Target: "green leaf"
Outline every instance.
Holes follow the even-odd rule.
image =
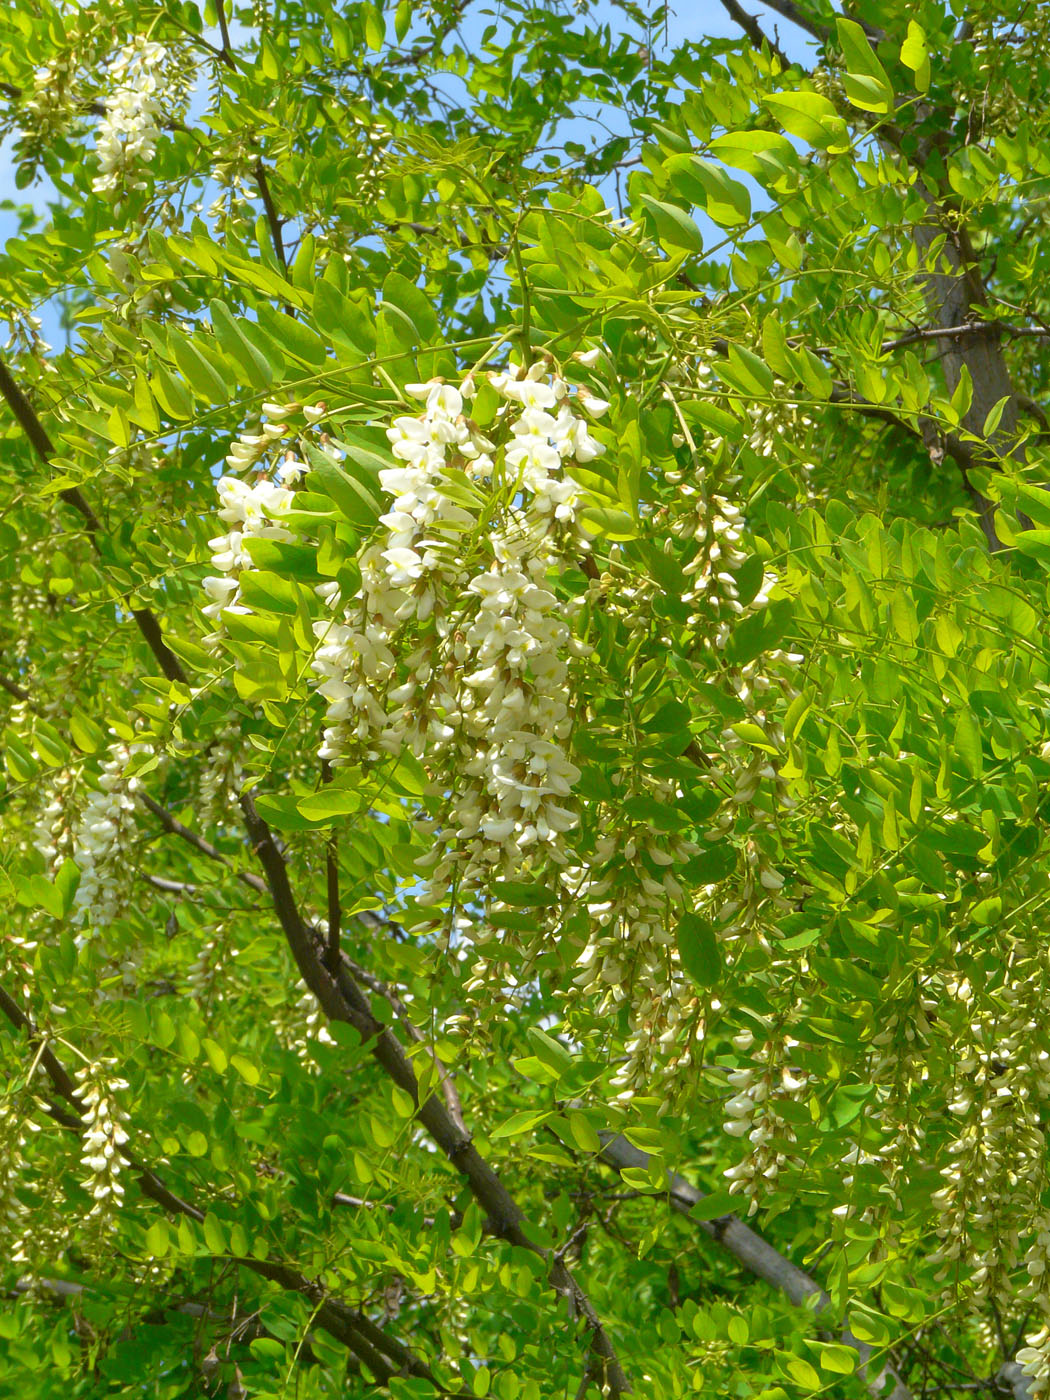
[[[923,94],[929,89],[931,73],[925,34],[921,26],[913,20],[908,21],[907,35],[900,48],[900,59],[903,65],[914,73],[916,90]]]
[[[722,960],[713,926],[710,921],[693,912],[686,912],[679,918],[676,931],[677,945],[682,967],[695,982],[704,987],[714,986],[721,976]]]
[[[856,1368],[858,1361],[858,1355],[855,1349],[841,1344],[821,1342],[814,1344],[818,1350],[818,1359],[821,1369],[844,1375],[851,1375]]]
[[[837,113],[833,104],[822,95],[811,91],[796,92],[765,96],[764,101],[774,115],[788,132],[819,148],[834,152],[848,150],[849,138],[846,123]]]
[[[264,74],[268,79],[275,81],[280,77],[281,69],[276,50],[270,37],[264,33],[260,41],[259,54],[260,63]]]
[[[69,733],[75,744],[83,753],[92,754],[98,752],[106,746],[106,737],[102,728],[78,707],[71,712],[69,723]]]
[[[728,359],[715,361],[715,367],[719,375],[731,388],[750,398],[767,398],[773,395],[775,387],[775,379],[772,371],[758,355],[745,347],[733,344],[728,347]]]
[[[242,329],[240,322],[223,302],[214,300],[209,303],[209,315],[216,340],[226,357],[239,371],[241,382],[256,390],[267,390],[272,383],[279,366],[274,366]]]
[[[302,815],[315,822],[331,822],[340,817],[359,812],[364,804],[361,793],[345,788],[326,786],[317,792],[299,800],[298,809]]]
[[[559,902],[559,895],[545,884],[508,881],[497,881],[491,886],[493,899],[517,907],[539,908],[556,906]]]
[[[588,506],[578,513],[580,521],[591,534],[617,541],[629,540],[639,538],[640,528],[636,521],[623,510],[600,506]]]
[[[731,442],[738,441],[744,434],[744,425],[740,419],[731,413],[706,400],[687,400],[680,404],[681,413],[689,421],[696,421],[706,430]]]
[[[192,341],[176,332],[171,332],[171,341],[174,358],[185,380],[198,398],[207,403],[225,403],[230,397],[227,384]]]
[[[305,323],[279,311],[265,303],[259,307],[259,325],[286,354],[312,368],[318,368],[326,363],[327,353],[323,340]]]
[[[328,497],[345,518],[360,529],[372,530],[382,510],[379,496],[358,478],[345,471],[323,451],[306,440],[305,449],[311,468],[308,478],[309,489],[318,491]]]
[[[689,1213],[690,1218],[700,1222],[713,1220],[736,1213],[741,1198],[732,1196],[727,1190],[704,1196],[690,1208]]]
[[[238,1053],[230,1056],[230,1064],[247,1084],[255,1086],[260,1082],[261,1074],[258,1065],[253,1061]]]
[[[536,1026],[529,1026],[526,1033],[541,1061],[560,1076],[568,1071],[572,1065],[572,1057],[569,1051],[558,1041]]]
[[[700,254],[703,250],[702,236],[694,220],[683,210],[677,206],[645,195],[640,195],[641,203],[650,214],[657,238],[664,246],[684,250],[689,253]]]
[[[151,1257],[160,1259],[165,1257],[169,1249],[169,1230],[167,1221],[160,1219],[152,1223],[146,1233],[145,1243],[147,1252]]]
[[[385,26],[382,16],[372,4],[366,3],[361,6],[361,12],[364,22],[365,37],[367,45],[372,51],[377,52],[381,49],[385,40]]]
[[[847,71],[844,76],[847,95],[852,103],[863,110],[886,113],[892,112],[894,104],[894,93],[886,73],[873,50],[862,27],[850,18],[838,17],[836,21],[837,34],[846,60]]]
[[[730,227],[748,223],[751,217],[751,202],[748,190],[742,183],[731,178],[722,165],[708,159],[691,154],[672,156],[665,164],[672,192],[681,195],[704,209],[710,218],[718,224]]]
[[[979,902],[973,906],[970,912],[974,922],[981,926],[989,926],[997,924],[1001,919],[1003,906],[1001,896],[991,896]]]
[[[955,728],[953,748],[965,768],[974,779],[979,779],[983,771],[983,756],[980,730],[971,711],[964,710],[958,720]]]

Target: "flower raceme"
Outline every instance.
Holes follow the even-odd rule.
[[[137,38],[120,52],[110,71],[114,86],[105,103],[105,114],[98,130],[97,145],[99,172],[93,182],[95,192],[119,195],[126,191],[146,188],[143,173],[153,156],[160,131],[161,102],[160,93],[164,69],[169,57],[167,49],[153,41]]]
[[[566,860],[559,838],[577,823],[569,802],[579,771],[567,755],[570,665],[583,652],[570,627],[576,605],[555,596],[548,577],[571,563],[582,544],[574,523],[581,495],[571,464],[595,459],[604,450],[575,411],[568,384],[540,364],[487,377],[499,400],[492,425],[483,432],[466,416],[477,382],[419,384],[407,390],[424,405],[420,414],[397,416],[387,432],[397,464],[379,475],[393,505],[379,519],[382,534],[361,556],[362,586],[356,597],[344,601],[334,585],[321,586],[335,617],[314,624],[320,646],[313,662],[328,709],[323,758],[336,765],[383,753],[416,755],[449,793],[448,807],[432,825],[431,897],[442,900],[452,878],[478,888],[499,873],[512,874],[540,848],[555,862]],[[594,412],[607,406],[591,399]]]

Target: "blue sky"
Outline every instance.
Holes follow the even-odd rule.
[[[681,1],[670,9],[666,29],[666,42],[672,47],[684,41],[710,37],[739,37],[739,31],[716,0]],[[814,45],[805,35],[754,0],[745,0],[748,13],[754,13],[767,33],[777,32],[781,45],[790,57],[810,62]],[[43,212],[55,192],[42,182],[26,190],[16,190],[10,142],[0,144],[0,204],[9,200],[21,205],[30,204]],[[590,13],[594,23],[612,23],[626,30],[624,18],[607,0],[597,0]],[[41,311],[45,338],[58,345],[62,337],[56,312],[50,307]],[[18,216],[14,210],[0,208],[0,238],[4,243],[18,231]],[[471,13],[462,30],[468,43],[472,32],[480,36],[482,26],[489,21],[493,10],[486,4],[487,15]],[[559,134],[562,139],[585,139],[587,123],[565,125]],[[615,124],[615,114],[607,111],[601,115],[608,125]],[[655,48],[658,54],[664,43],[662,25]]]

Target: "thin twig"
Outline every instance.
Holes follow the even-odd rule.
[[[158,818],[165,830],[181,839],[207,857],[232,869],[232,863],[225,855],[209,842],[183,824],[147,793],[139,789],[136,795],[141,803]],[[265,881],[250,871],[234,870],[236,878],[256,892],[268,893],[268,887]]]
[[[756,17],[746,13],[737,0],[719,0],[731,20],[741,28],[756,49],[768,48],[769,52],[779,61],[782,71],[786,71],[792,64],[778,44],[764,33]]]

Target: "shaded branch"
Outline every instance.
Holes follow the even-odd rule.
[[[30,693],[26,690],[2,674],[0,674],[0,689],[2,689],[11,695],[16,699],[23,702],[29,701],[30,697]]]
[[[147,793],[140,789],[135,793],[138,799],[161,823],[165,830],[181,839],[205,856],[225,866],[229,869],[233,869],[232,862],[212,844],[183,824]],[[236,878],[253,890],[260,893],[268,893],[268,887],[265,881],[250,871],[234,870]]]
[[[282,226],[273,198],[265,168],[261,159],[257,160],[252,172],[258,186],[274,246],[275,253],[282,268],[287,272],[287,260],[283,241]]]

